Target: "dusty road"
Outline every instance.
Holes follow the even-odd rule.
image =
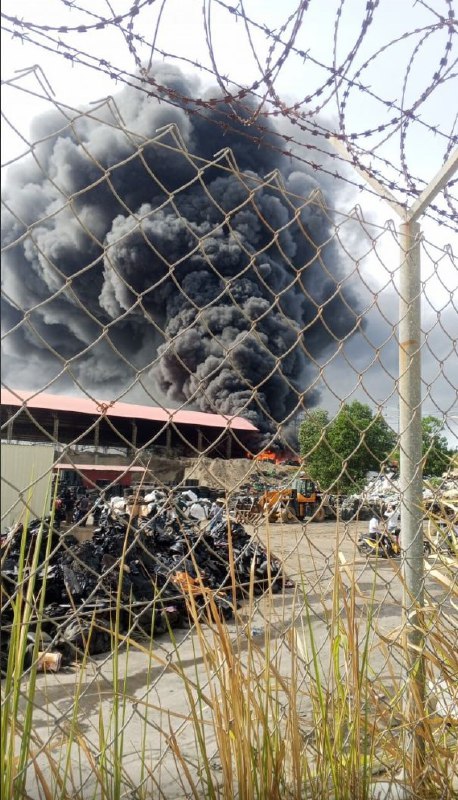
[[[282,560],[289,576],[306,591],[312,606],[325,599],[329,602],[336,574],[335,564],[340,564],[339,575],[342,581],[342,587],[347,592],[354,586],[358,603],[361,608],[370,603],[384,629],[392,630],[402,623],[403,588],[400,559],[367,559],[357,551],[356,542],[360,534],[367,530],[368,522],[339,523],[330,521],[322,523],[262,525],[252,531]],[[427,600],[443,604],[443,609],[456,614],[456,610],[450,604],[449,591],[426,573],[425,590]],[[435,556],[426,559],[426,570],[435,566]],[[458,578],[455,568],[452,572],[452,581]]]
[[[284,564],[287,575],[296,583],[295,589],[287,589],[279,596],[274,597],[275,614],[270,607],[268,597],[264,602],[266,608],[265,616],[273,625],[275,617],[283,628],[302,625],[305,605],[314,624],[314,634],[322,643],[326,635],[337,588],[340,595],[339,606],[343,607],[343,595],[348,598],[354,590],[355,601],[363,628],[369,604],[385,634],[401,625],[402,584],[400,578],[400,562],[396,560],[368,560],[358,553],[356,543],[359,533],[367,529],[367,522],[338,524],[330,521],[322,523],[263,525],[253,531]],[[336,571],[336,563],[341,568]]]
[[[189,629],[178,629],[174,643],[165,635],[139,649],[119,650],[116,661],[118,679],[122,679],[124,699],[121,712],[114,705],[113,683],[115,678],[113,654],[92,658],[87,664],[53,675],[38,675],[35,701],[34,732],[58,750],[62,745],[71,720],[80,738],[93,753],[98,752],[101,719],[110,738],[118,730],[120,712],[125,745],[123,767],[135,786],[144,774],[137,753],[144,750],[148,769],[160,781],[167,800],[183,796],[177,763],[167,742],[172,734],[194,775],[196,739],[190,719],[190,696],[184,681],[199,682],[204,694],[214,678],[207,675],[198,637]],[[275,524],[248,530],[258,536],[284,563],[286,572],[296,585],[255,600],[254,608],[241,607],[238,621],[228,623],[227,630],[234,649],[243,660],[247,652],[247,631],[251,632],[261,657],[275,658],[278,669],[286,677],[291,674],[291,644],[294,637],[307,646],[307,639],[313,636],[323,671],[330,665],[330,620],[336,613],[344,615],[345,598],[353,597],[353,606],[361,636],[365,635],[371,606],[371,628],[387,637],[397,631],[402,622],[400,564],[396,561],[370,562],[359,556],[355,547],[358,530],[363,531],[368,523],[339,524],[328,522],[319,524]],[[375,633],[369,662],[375,675],[385,675],[387,668],[387,646],[397,672],[402,672],[398,648],[379,642]],[[94,796],[94,773],[74,744],[72,761],[79,764],[79,781],[86,782],[87,796]],[[443,588],[428,579],[427,592],[446,605],[449,601]],[[217,753],[213,727],[203,728],[209,752]],[[334,594],[336,573],[339,577],[339,595]],[[38,797],[34,788],[29,786],[30,798]],[[205,707],[201,714],[210,718],[209,708]],[[211,647],[219,648],[218,642],[211,639]],[[75,692],[80,696],[75,707]]]

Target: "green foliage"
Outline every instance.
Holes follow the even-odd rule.
[[[424,476],[440,478],[448,470],[454,466],[458,466],[458,456],[457,451],[449,448],[446,437],[443,435],[444,425],[440,419],[430,415],[422,418],[422,442],[423,472]],[[393,458],[399,462],[400,458],[400,452],[398,447],[393,454]],[[440,485],[440,479],[437,484]]]
[[[299,437],[301,453],[304,458],[306,470],[314,480],[318,482],[323,490],[344,491],[355,491],[362,485],[367,471],[374,470],[379,471],[382,464],[392,452],[395,444],[395,434],[389,427],[381,414],[374,415],[369,406],[356,401],[344,405],[334,419],[330,420],[327,412],[321,409],[308,413],[300,428]]]
[[[441,420],[433,416],[427,416],[422,419],[422,451],[424,459],[423,471],[425,475],[434,476],[441,476],[451,465],[451,461],[453,454],[449,449],[446,437],[443,435],[444,425]]]

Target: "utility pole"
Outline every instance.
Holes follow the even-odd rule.
[[[423,732],[426,696],[425,692],[424,639],[421,611],[424,605],[424,573],[422,488],[421,365],[421,230],[418,220],[437,194],[443,189],[458,169],[458,149],[453,152],[436,176],[428,185],[409,209],[403,207],[385,187],[369,173],[359,167],[345,144],[334,136],[329,140],[333,146],[380,196],[384,198],[402,219],[399,229],[400,269],[399,310],[399,422],[402,560],[403,588],[403,610],[406,635],[405,664],[407,690],[405,707],[406,717],[410,724],[410,748],[412,781],[415,788],[421,784],[425,766],[425,739]]]

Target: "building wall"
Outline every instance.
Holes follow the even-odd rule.
[[[125,474],[108,470],[101,470],[97,471],[85,470],[84,473],[86,480],[83,479],[83,482],[86,487],[92,489],[95,483],[96,485],[98,481],[109,481],[110,483],[114,482],[123,487],[130,487],[132,480],[132,474],[128,472]]]
[[[52,469],[54,461],[54,445],[38,444],[15,444],[1,442],[1,529],[14,524],[19,518],[26,519],[27,505],[31,508],[29,513],[31,517],[40,517],[49,513],[51,488]]]
[[[99,484],[115,483],[121,487],[130,487],[132,480],[132,473],[127,470],[125,474],[121,472],[111,470],[108,465],[106,470],[92,470],[88,468],[78,471],[72,469],[68,470],[63,469],[59,470],[60,484],[68,483],[70,486],[80,485],[87,489],[92,490]]]

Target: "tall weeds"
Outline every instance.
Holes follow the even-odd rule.
[[[372,589],[363,593],[340,564],[336,548],[331,589],[323,598],[323,615],[310,600],[311,586],[304,575],[290,595],[290,624],[282,627],[269,614],[274,605],[270,592],[260,601],[255,597],[253,572],[244,605],[235,612],[235,619],[225,623],[205,582],[186,595],[192,633],[185,652],[175,630],[168,630],[166,655],[161,642],[121,633],[120,616],[124,609],[120,581],[111,618],[112,655],[102,663],[111,681],[110,697],[99,695],[96,714],[86,719],[85,696],[91,669],[95,679],[102,668],[89,657],[90,631],[86,638],[86,649],[74,670],[73,699],[64,723],[44,737],[37,733],[35,722],[37,692],[46,695],[46,686],[59,686],[59,675],[36,677],[44,591],[36,582],[41,530],[32,553],[27,552],[27,519],[24,526],[17,590],[11,600],[14,611],[7,673],[3,685],[2,730],[2,797],[14,800],[43,797],[47,800],[108,800],[187,797],[217,800],[322,800],[368,800],[374,796],[374,781],[396,782],[409,787],[408,756],[404,751],[404,730],[410,723],[404,712],[404,686],[399,667],[403,639],[380,632],[374,593],[379,575],[375,568]],[[453,798],[457,767],[457,720],[429,705],[419,712],[427,753],[424,798]],[[456,692],[458,657],[453,616],[433,605],[423,614],[426,643],[424,655],[429,685]],[[182,699],[180,711],[170,711],[158,685],[155,703],[149,690],[155,669],[172,676]],[[144,693],[139,697],[133,688],[131,663],[141,658],[144,672]],[[26,670],[27,634],[33,617],[36,637],[30,665]],[[172,795],[162,767],[173,768],[177,788]],[[384,670],[374,670],[374,647],[384,659]],[[235,599],[235,569],[228,598]],[[46,567],[39,581],[46,585]],[[187,730],[186,748],[180,733]]]

